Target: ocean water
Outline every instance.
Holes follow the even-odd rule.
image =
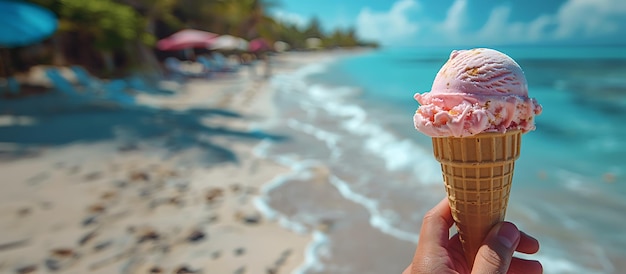
[[[412,116],[418,105],[413,99],[413,93],[428,91],[436,73],[447,59],[452,48],[387,48],[375,51],[345,55],[309,65],[291,74],[274,76],[271,83],[277,91],[275,99],[280,114],[266,128],[290,136],[290,141],[280,143],[264,142],[257,147],[257,154],[290,166],[292,171],[267,185],[257,203],[265,212],[279,219],[283,225],[299,233],[312,233],[314,239],[307,251],[307,261],[298,269],[297,273],[400,273],[411,260],[423,214],[445,196],[439,164],[432,155],[431,139],[414,130]],[[496,48],[512,56],[523,68],[529,84],[529,92],[545,109],[536,119],[537,130],[523,135],[521,158],[517,161],[507,218],[523,230],[539,239],[542,248],[538,254],[529,257],[542,261],[546,273],[623,273],[626,265],[621,259],[626,258],[626,160],[626,129],[622,120],[626,117],[626,48],[622,47],[520,47],[516,48]]]

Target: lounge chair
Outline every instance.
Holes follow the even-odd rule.
[[[45,73],[48,78],[55,89],[60,92],[67,96],[72,97],[81,98],[85,98],[85,95],[77,91],[72,83],[64,77],[61,74],[58,70],[53,68],[45,69]]]
[[[97,97],[84,92],[80,92],[75,88],[74,84],[64,77],[58,69],[54,68],[45,69],[45,74],[51,83],[54,90],[63,96],[54,96],[55,93],[51,94],[53,99],[46,101],[56,101],[58,102],[51,109],[55,112],[57,111],[91,106],[97,103]],[[46,109],[48,107],[42,107],[42,109]],[[56,100],[62,99],[60,101]]]
[[[211,56],[213,61],[213,63],[218,71],[223,72],[235,72],[238,70],[238,66],[236,66],[230,63],[228,59],[218,52],[214,52]]]
[[[70,68],[75,75],[78,82],[80,84],[84,86],[89,88],[97,86],[96,82],[92,79],[91,75],[83,68],[78,66],[71,66]]]
[[[0,79],[0,95],[5,96],[15,96],[19,95],[21,89],[20,84],[14,77],[7,77],[9,78]]]
[[[203,56],[198,56],[196,60],[201,64],[203,65],[205,69],[209,72],[216,72],[217,70],[214,64],[207,57]]]
[[[135,91],[140,92],[151,94],[166,95],[170,95],[174,93],[173,91],[160,88],[157,83],[148,83],[143,77],[136,75],[125,78],[129,88]]]
[[[183,77],[181,78],[204,77],[210,76],[211,71],[206,69],[206,66],[203,71],[199,72],[186,70],[183,65],[181,61],[173,57],[170,57],[165,60],[164,64],[168,72],[169,72],[174,76],[178,78]]]
[[[101,97],[126,105],[133,104],[135,100],[133,97],[125,92],[129,85],[123,79],[116,79],[105,82],[97,78],[92,76],[83,68],[79,66],[71,66],[70,68],[74,73],[79,83],[84,86],[87,92],[91,92]]]
[[[128,84],[124,80],[120,79],[116,79],[108,82],[103,85],[105,93],[105,98],[110,99],[116,102],[120,103],[124,105],[130,105],[135,104],[135,98],[124,91],[128,88]]]

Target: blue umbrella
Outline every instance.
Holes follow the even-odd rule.
[[[55,15],[50,11],[37,5],[20,1],[16,1],[0,0],[0,47],[9,48],[23,46],[36,43],[52,35],[56,30],[58,25],[58,21]]]
[[[58,21],[55,15],[50,11],[37,5],[21,1],[0,0],[0,80],[6,77],[6,81],[1,81],[0,86],[0,94],[6,87],[4,86],[8,83],[8,89],[12,92],[18,92],[19,88],[15,79],[9,75],[12,71],[10,61],[10,57],[7,48],[18,47],[36,43],[48,37],[54,33],[58,26]]]

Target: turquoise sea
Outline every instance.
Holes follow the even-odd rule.
[[[414,130],[412,116],[418,105],[413,99],[413,93],[429,91],[434,76],[447,59],[452,48],[384,48],[379,50],[345,55],[339,58],[309,65],[292,74],[273,77],[272,84],[278,90],[275,99],[281,112],[270,126],[271,130],[291,136],[291,141],[282,143],[263,142],[257,149],[258,154],[290,166],[294,172],[277,179],[266,187],[258,205],[281,220],[285,226],[302,233],[313,233],[314,241],[308,248],[306,261],[298,273],[401,273],[412,257],[423,214],[445,196],[439,164],[433,158],[430,138]],[[546,273],[624,273],[626,253],[626,162],[626,128],[623,120],[626,116],[626,47],[502,47],[497,49],[513,57],[523,69],[529,84],[529,92],[545,109],[536,119],[538,129],[523,136],[521,159],[517,160],[507,219],[540,240],[541,252],[530,257],[542,261]]]

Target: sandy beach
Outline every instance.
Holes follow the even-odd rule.
[[[288,168],[257,156],[253,150],[262,140],[280,142],[285,137],[262,131],[262,124],[271,122],[275,109],[272,99],[271,81],[262,77],[262,63],[254,74],[244,66],[238,73],[219,75],[211,79],[192,79],[170,96],[136,95],[138,108],[128,109],[66,110],[59,106],[54,112],[36,115],[3,114],[3,126],[32,126],[33,130],[22,132],[18,127],[14,136],[4,136],[16,141],[1,143],[0,173],[3,177],[0,195],[0,273],[292,273],[305,262],[305,251],[312,237],[309,233],[298,233],[285,228],[276,220],[263,215],[255,205],[255,201],[263,187],[277,177],[288,172]],[[273,76],[288,73],[308,63],[342,53],[287,53],[274,57],[272,69]],[[20,141],[21,134],[35,134],[35,140]]]

